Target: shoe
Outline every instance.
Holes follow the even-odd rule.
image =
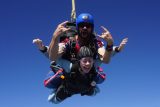
[[[48,96],[48,101],[51,102],[52,102],[53,99],[55,95],[55,92],[54,92]]]
[[[90,96],[95,96],[96,94],[100,92],[100,91],[99,87],[96,86],[93,90],[93,94]]]
[[[57,100],[55,92],[54,92],[48,96],[48,101],[52,103],[57,104],[61,102],[60,100]]]

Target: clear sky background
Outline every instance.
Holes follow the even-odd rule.
[[[34,38],[41,38],[47,46],[49,44],[53,33],[59,23],[66,20],[70,20],[71,6],[71,0],[0,0],[0,86],[0,107],[50,107],[54,106],[59,107],[100,107],[104,106],[109,107],[160,107],[160,56],[159,58],[160,50],[160,8],[160,4],[159,0],[76,0],[76,7],[77,15],[84,12],[88,12],[92,14],[95,20],[95,31],[100,34],[102,32],[101,25],[106,26],[113,36],[115,45],[118,45],[124,37],[128,37],[129,41],[123,52],[115,56],[108,65],[102,65],[107,75],[107,79],[103,84],[99,85],[101,92],[94,97],[76,95],[66,100],[60,104],[56,105],[47,102],[47,98],[51,90],[48,89],[43,86],[43,81],[49,69],[49,60],[45,57],[37,50],[36,46],[31,43]]]

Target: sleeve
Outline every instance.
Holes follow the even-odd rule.
[[[69,73],[71,71],[72,63],[71,62],[60,57],[60,58],[57,59],[56,63],[60,65],[65,71],[65,72]]]
[[[97,38],[97,42],[98,48],[103,47],[104,47],[104,43],[98,39]]]
[[[45,46],[44,50],[40,50],[44,56],[45,55],[49,60],[49,55],[48,51],[49,47],[47,46]]]
[[[94,64],[95,68],[99,67],[102,63],[102,62],[99,58],[94,61],[95,63]]]
[[[97,83],[95,84],[99,84],[103,83],[106,78],[106,75],[100,67],[99,67],[96,69],[97,73],[97,74],[94,81]]]

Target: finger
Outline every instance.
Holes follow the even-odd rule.
[[[122,41],[126,43],[128,42],[128,39],[126,39],[124,40]]]
[[[69,28],[62,28],[61,31],[63,32],[65,32],[71,29]]]
[[[120,46],[124,47],[122,46],[126,45],[126,42],[121,42]]]
[[[32,42],[33,44],[36,43],[37,40],[35,38]]]
[[[123,43],[127,43],[127,41],[123,41]]]
[[[64,26],[70,21],[64,21],[66,22],[62,22],[60,25],[60,26]]]
[[[39,39],[35,39],[31,42],[34,44],[36,44],[41,40]]]
[[[125,45],[126,43],[127,42],[123,42],[122,44],[121,42],[121,45]]]
[[[42,44],[42,40],[38,39],[37,39],[36,43],[38,44]]]
[[[128,42],[128,38],[124,41]]]
[[[101,39],[103,38],[102,35],[97,34],[99,35],[95,36]]]
[[[128,38],[124,38],[123,41],[128,41]]]
[[[101,36],[102,35],[97,34],[96,37],[97,38],[101,39],[100,35]]]
[[[103,26],[100,27],[106,32],[109,32],[108,29]]]

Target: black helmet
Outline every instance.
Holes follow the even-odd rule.
[[[78,57],[79,61],[81,58],[88,57],[93,57],[93,53],[91,49],[85,46],[82,46],[79,51],[78,53]]]

